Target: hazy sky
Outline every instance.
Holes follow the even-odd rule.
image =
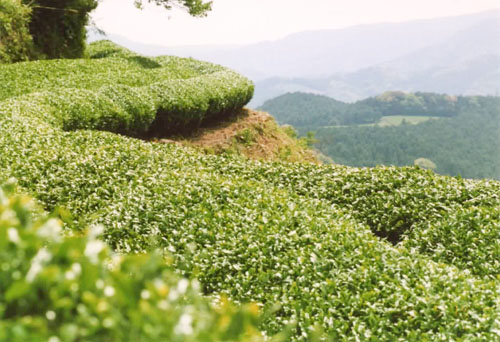
[[[167,11],[162,8],[149,5],[142,11],[135,8],[132,0],[100,0],[100,4],[92,15],[97,26],[109,33],[119,34],[139,42],[164,45],[245,44],[266,40],[274,40],[295,32],[317,29],[340,28],[360,24],[383,22],[393,22],[467,14],[493,9],[500,9],[500,0],[299,0],[213,0],[213,9],[206,18],[193,18],[179,10]]]

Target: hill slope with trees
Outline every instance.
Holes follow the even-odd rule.
[[[420,158],[426,158],[436,164],[435,172],[451,175],[460,175],[467,178],[489,178],[500,179],[500,97],[452,96],[429,93],[416,93],[388,92],[379,96],[370,98],[351,104],[347,104],[323,96],[299,93],[287,94],[266,102],[261,108],[275,116],[280,123],[294,125],[303,135],[308,131],[316,131],[317,149],[338,163],[353,166],[398,165],[413,165],[414,161]],[[389,124],[397,118],[401,119],[401,125]],[[414,118],[418,124],[410,124]]]

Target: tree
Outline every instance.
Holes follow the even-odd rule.
[[[31,8],[32,12],[32,17],[29,27],[36,50],[47,58],[77,58],[82,56],[85,48],[86,32],[86,26],[89,20],[89,13],[98,6],[98,0],[22,0],[23,3]],[[203,0],[134,0],[137,7],[142,8],[144,2],[153,3],[166,9],[170,9],[176,7],[186,10],[191,16],[204,16],[211,8],[212,2]]]
[[[414,161],[414,165],[418,166],[425,169],[435,170],[436,168],[437,167],[435,163],[429,159],[425,158],[419,158]]]
[[[204,0],[147,0],[148,3],[154,3],[159,6],[162,6],[168,10],[169,10],[173,7],[181,8],[188,11],[189,14],[196,17],[205,16],[210,9],[211,11],[212,1],[205,2]],[[143,4],[146,0],[135,0],[135,4],[138,8],[142,8]]]
[[[29,25],[29,29],[36,49],[41,55],[47,58],[77,58],[82,56],[85,48],[86,32],[85,27],[88,22],[88,14],[97,7],[97,0],[23,0],[24,3],[32,8],[32,18]]]

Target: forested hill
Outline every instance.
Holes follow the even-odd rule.
[[[418,93],[388,92],[379,96],[348,104],[323,96],[299,93],[287,94],[266,102],[261,108],[271,113],[282,124],[291,124],[302,133],[311,130],[316,132],[317,144],[318,149],[338,163],[354,166],[397,165],[412,165],[416,159],[423,158],[430,159],[436,166],[436,172],[470,178],[500,178],[500,97],[460,96],[452,96],[429,93]]]
[[[351,104],[342,102],[326,96],[296,92],[286,94],[265,102],[260,108],[272,114],[281,124],[289,124],[299,128],[303,126],[312,127],[342,125],[377,124],[383,116],[405,115],[412,116],[453,117],[464,111],[475,110],[485,107],[498,105],[492,97],[451,96],[424,92],[408,93],[393,91],[384,93],[376,97],[371,97]]]

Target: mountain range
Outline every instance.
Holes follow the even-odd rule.
[[[206,60],[232,68],[252,79],[256,84],[255,96],[250,105],[258,106],[266,100],[288,92],[300,91],[325,95],[344,101],[351,102],[390,90],[415,91],[429,91],[441,93],[472,95],[494,95],[500,93],[500,9],[470,15],[403,22],[362,25],[342,29],[299,32],[278,40],[242,46],[190,46],[172,47],[148,45],[131,41],[124,37],[111,34],[107,38],[142,54],[151,55],[169,54]]]

